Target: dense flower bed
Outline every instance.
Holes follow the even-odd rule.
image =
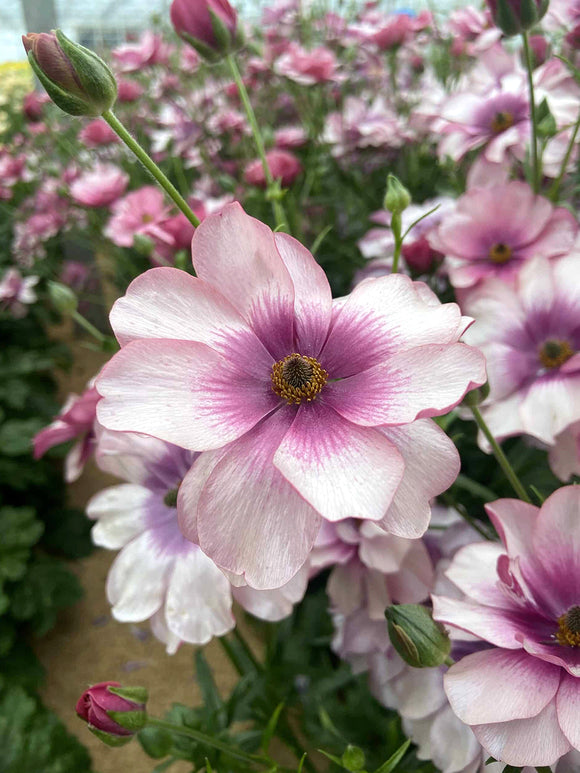
[[[6,224],[0,279],[1,324],[17,329],[48,307],[73,318],[111,359],[33,440],[36,458],[73,439],[65,464],[66,481],[77,480],[89,458],[121,481],[93,497],[87,508],[94,544],[117,552],[105,591],[118,621],[149,623],[169,653],[219,637],[242,677],[236,692],[223,703],[200,655],[197,664],[206,704],[198,709],[175,708],[166,721],[147,717],[145,691],[104,682],[84,694],[76,710],[98,736],[115,746],[136,734],[153,758],[188,759],[204,770],[315,770],[322,758],[312,753],[304,761],[287,710],[297,706],[305,737],[345,770],[434,770],[455,773],[580,769],[580,737],[576,718],[580,692],[580,544],[580,277],[577,202],[580,111],[579,4],[563,0],[497,0],[486,11],[467,6],[440,20],[429,13],[385,13],[373,2],[345,14],[304,9],[292,0],[264,9],[261,27],[245,29],[227,0],[173,0],[170,30],[153,30],[111,52],[109,66],[59,33],[24,36],[28,59],[53,100],[35,91],[9,101],[0,150],[0,198]],[[270,632],[265,661],[259,664],[236,628],[234,601]],[[267,751],[275,733],[299,755],[294,769],[275,764]],[[99,287],[118,296],[109,317],[114,339],[90,303]],[[232,729],[237,720],[251,720],[251,732]]]

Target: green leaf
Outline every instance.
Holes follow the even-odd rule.
[[[203,697],[204,706],[208,715],[208,727],[213,730],[217,731],[223,729],[226,723],[225,709],[223,701],[219,693],[211,670],[200,648],[195,654],[196,677]]]
[[[342,761],[340,758],[321,749],[318,749],[319,753],[320,753],[343,769]]]
[[[398,765],[406,753],[410,745],[411,741],[409,738],[405,743],[403,743],[391,757],[381,766],[374,773],[391,773]]]
[[[33,509],[28,507],[17,508],[3,507],[0,510],[0,580],[18,580],[24,575],[30,555],[30,548],[39,540],[44,528],[42,523],[37,520]]]
[[[276,707],[270,718],[262,736],[261,749],[265,752],[267,752],[271,741],[274,735],[280,715],[284,707],[284,702],[280,702]]]
[[[155,759],[160,759],[167,756],[171,752],[173,745],[173,735],[166,729],[154,727],[145,727],[137,735],[138,740],[146,754]]]
[[[45,422],[42,419],[34,418],[20,420],[18,419],[7,420],[0,428],[0,449],[3,455],[8,456],[20,456],[31,453],[32,449],[32,440],[35,434],[45,426]]]

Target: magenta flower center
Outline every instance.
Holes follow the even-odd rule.
[[[310,402],[314,400],[326,383],[329,375],[315,358],[304,356],[294,353],[273,364],[271,376],[272,390],[289,404],[299,404],[304,400]]]
[[[501,265],[507,262],[511,259],[512,255],[512,251],[510,247],[503,243],[497,243],[492,246],[489,251],[489,257],[493,263]]]
[[[514,123],[514,119],[513,115],[509,112],[505,111],[501,111],[496,113],[491,123],[491,129],[494,134],[498,134],[510,128]]]
[[[540,347],[539,354],[539,358],[543,366],[550,369],[556,368],[562,365],[573,356],[574,351],[569,343],[565,340],[549,339]]]
[[[575,647],[580,647],[580,606],[573,606],[563,615],[558,620],[559,628],[556,637],[558,643],[564,646]]]

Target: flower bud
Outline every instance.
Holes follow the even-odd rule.
[[[173,0],[170,11],[171,22],[178,35],[187,42],[202,56],[210,61],[216,61],[232,51],[243,43],[242,32],[238,25],[237,13],[227,0]]]
[[[389,606],[384,613],[387,619],[389,637],[393,646],[402,659],[410,665],[417,668],[426,667],[435,667],[443,664],[449,656],[451,645],[450,640],[443,626],[439,623],[434,621],[429,610],[425,606],[411,604]]]
[[[394,175],[389,174],[387,180],[387,188],[384,200],[384,208],[391,212],[399,214],[405,210],[411,203],[412,199],[409,192]]]
[[[472,390],[466,394],[461,404],[470,407],[476,407],[485,401],[489,395],[490,391],[489,381],[488,380],[485,384]]]
[[[499,27],[506,36],[512,36],[532,28],[542,19],[548,8],[549,0],[486,0],[495,24]]]
[[[67,286],[59,282],[48,281],[48,291],[51,302],[56,309],[63,314],[71,314],[77,310],[78,302],[75,293]]]
[[[341,757],[342,766],[351,773],[357,773],[363,770],[365,763],[365,754],[361,748],[349,744]]]
[[[99,116],[112,107],[116,99],[117,89],[115,78],[105,62],[93,52],[69,40],[61,31],[47,33],[29,33],[21,38],[28,56],[29,63],[53,102],[68,114],[76,116]]]
[[[76,706],[76,712],[79,717],[88,723],[88,729],[107,745],[112,746],[120,746],[129,742],[135,733],[145,726],[147,718],[145,705],[148,697],[147,690],[141,687],[122,687],[118,682],[103,682],[92,686],[82,694]]]

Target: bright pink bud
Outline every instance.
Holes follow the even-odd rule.
[[[578,24],[566,35],[565,40],[568,45],[572,48],[576,50],[580,50],[580,24]]]
[[[188,42],[205,58],[214,59],[229,53],[238,42],[238,34],[237,13],[227,0],[173,0],[170,11],[171,21],[178,35]]]
[[[42,120],[45,104],[50,101],[49,96],[34,91],[25,95],[23,102],[23,112],[28,121],[35,122]]]
[[[76,705],[76,712],[79,717],[88,723],[88,728],[104,742],[112,746],[118,746],[128,742],[135,733],[146,724],[146,715],[145,706],[147,698],[147,692],[144,688],[136,687],[123,688],[118,682],[103,682],[92,686],[83,693]]]
[[[271,173],[274,180],[280,180],[282,187],[286,188],[290,186],[302,171],[302,167],[299,160],[290,152],[283,150],[274,149],[266,152],[266,159]],[[257,159],[248,164],[244,172],[244,177],[245,181],[252,185],[265,188],[267,184],[261,160]]]
[[[412,271],[418,274],[424,274],[430,272],[434,266],[444,258],[443,254],[433,249],[425,236],[422,236],[413,242],[403,245],[402,250],[402,254],[407,264]]]
[[[542,35],[533,35],[529,37],[529,43],[532,53],[535,67],[538,67],[545,63],[548,57],[549,44],[546,38]]]

